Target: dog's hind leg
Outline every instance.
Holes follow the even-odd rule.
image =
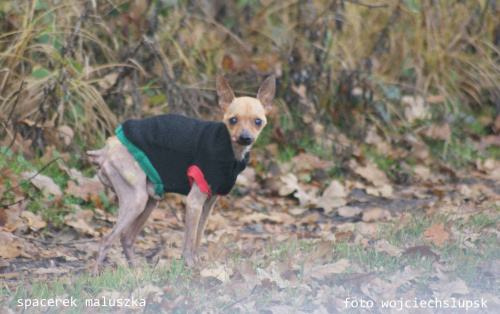
[[[93,273],[96,276],[99,272],[99,268],[107,254],[111,246],[114,242],[131,224],[145,209],[148,198],[147,193],[134,193],[132,191],[127,195],[119,195],[119,199],[120,205],[118,210],[119,214],[115,225],[110,233],[102,238],[99,249]]]
[[[134,259],[133,249],[133,245],[137,236],[149,217],[151,213],[156,207],[158,203],[158,200],[151,198],[149,198],[145,207],[145,209],[133,222],[128,230],[124,233],[122,235],[120,240],[123,248],[124,253],[131,267],[135,267],[136,265]]]
[[[146,187],[147,178],[144,172],[137,164],[134,158],[127,149],[115,137],[107,141],[107,147],[104,154],[99,154],[103,159],[100,163],[100,171],[102,176],[109,180],[110,185],[118,196],[119,204],[117,221],[110,233],[102,238],[93,272],[94,276],[99,273],[99,268],[106,256],[109,249],[116,239],[145,211],[149,196]]]

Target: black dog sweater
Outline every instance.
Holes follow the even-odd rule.
[[[232,149],[230,136],[225,123],[205,121],[180,115],[166,114],[143,119],[131,119],[126,121],[115,131],[120,141],[127,147],[150,180],[155,184],[155,194],[174,193],[188,195],[194,180],[202,192],[211,195],[228,195],[234,185],[238,174],[245,169],[249,159],[249,152],[242,161],[236,160]]]

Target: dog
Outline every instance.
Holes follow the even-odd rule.
[[[272,108],[275,91],[275,75],[270,76],[261,84],[256,97],[235,97],[227,81],[221,74],[216,74],[216,89],[223,115],[223,122],[204,121],[179,115],[166,114],[143,119],[133,119],[125,121],[116,131],[116,135],[107,139],[105,147],[95,151],[87,151],[87,155],[93,159],[93,163],[98,166],[97,174],[101,182],[112,189],[117,195],[119,203],[117,222],[110,232],[102,238],[92,273],[97,275],[110,247],[119,236],[124,253],[131,267],[135,267],[133,255],[133,245],[138,234],[163,195],[172,192],[186,195],[185,232],[182,254],[188,267],[192,267],[199,261],[198,252],[209,216],[219,196],[228,194],[234,186],[237,176],[247,165],[251,147],[267,123],[266,117]]]

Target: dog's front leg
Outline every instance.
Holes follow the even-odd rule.
[[[193,267],[195,263],[196,259],[196,244],[197,232],[201,214],[202,214],[203,206],[208,197],[208,195],[202,192],[199,188],[196,182],[193,182],[191,190],[186,198],[185,232],[184,244],[183,251],[183,255],[188,266]]]
[[[203,208],[200,220],[197,228],[195,250],[196,256],[198,256],[198,251],[200,247],[202,238],[203,238],[204,232],[206,228],[208,220],[209,217],[215,204],[219,198],[219,196],[217,195],[213,195],[209,197],[208,197],[203,205]]]

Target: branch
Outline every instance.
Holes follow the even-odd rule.
[[[388,4],[374,4],[374,5],[362,3],[357,0],[344,0],[344,1],[355,4],[369,8],[385,8],[389,6]]]
[[[58,157],[52,160],[39,170],[32,176],[26,180],[11,188],[5,191],[0,199],[0,207],[6,208],[10,206],[25,200],[29,199],[31,197],[28,197],[20,201],[15,202],[10,204],[2,205],[1,203],[3,200],[5,195],[9,192],[27,183],[27,182],[31,182],[31,180],[43,171],[53,163],[58,160],[62,160],[66,165],[69,168],[66,163],[61,157]]]

